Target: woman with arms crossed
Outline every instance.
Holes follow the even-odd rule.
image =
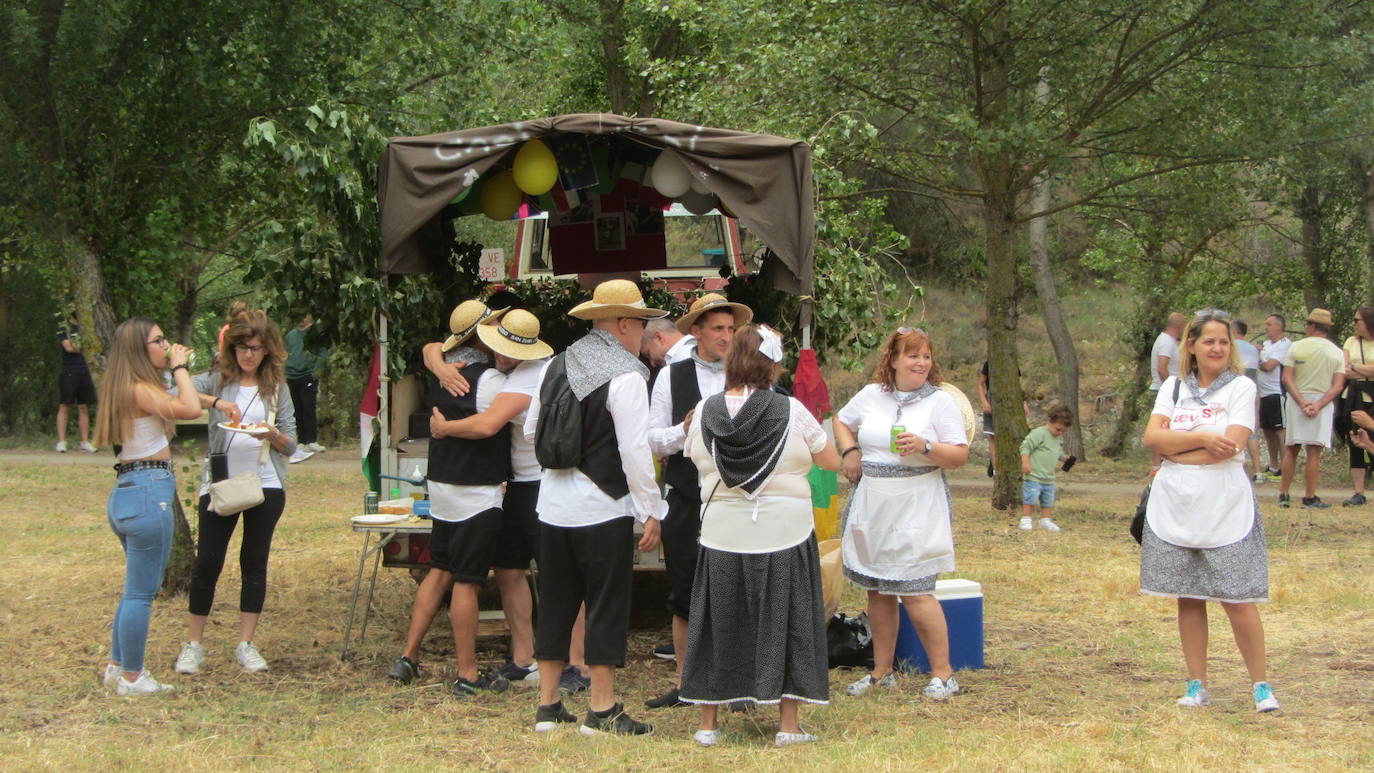
[[[939,386],[942,379],[926,332],[904,326],[889,336],[882,348],[872,383],[856,394],[834,419],[834,432],[846,476],[855,486],[844,508],[843,555],[845,576],[868,592],[868,616],[873,632],[875,670],[846,688],[849,695],[860,695],[874,686],[894,687],[893,663],[898,623],[897,600],[899,596],[930,660],[932,678],[923,691],[924,696],[942,701],[960,690],[950,664],[947,626],[943,610],[933,595],[938,574],[955,569],[951,523],[952,505],[943,470],[957,469],[968,461],[968,442],[960,408]]]
[[[1255,424],[1255,384],[1239,375],[1243,372],[1232,341],[1226,313],[1205,309],[1189,323],[1181,347],[1180,376],[1167,379],[1161,386],[1143,438],[1146,447],[1164,457],[1148,500],[1141,552],[1141,590],[1145,594],[1177,598],[1179,632],[1189,680],[1185,694],[1177,703],[1188,708],[1211,705],[1206,679],[1208,628],[1206,602],[1220,602],[1229,617],[1236,642],[1253,683],[1255,710],[1266,713],[1280,708],[1266,679],[1264,634],[1256,602],[1267,601],[1267,552],[1255,494],[1243,466],[1242,452]]]
[[[167,436],[174,420],[199,418],[205,399],[194,391],[186,365],[191,349],[168,342],[158,325],[147,318],[135,317],[120,324],[114,332],[96,424],[96,444],[119,448],[116,483],[107,501],[107,518],[125,553],[126,565],[123,593],[114,617],[110,656],[103,681],[121,696],[149,695],[173,689],[156,681],[143,666],[152,602],[161,585],[172,541],[175,488]],[[166,393],[159,370],[169,368],[179,390],[175,399]]]

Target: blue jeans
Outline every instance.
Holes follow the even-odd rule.
[[[1055,485],[1051,483],[1042,483],[1028,478],[1023,480],[1023,505],[1036,506],[1043,508],[1053,508],[1055,497]]]
[[[107,502],[107,518],[125,553],[126,567],[123,593],[114,617],[110,660],[127,672],[140,672],[143,668],[152,602],[161,585],[173,537],[173,503],[175,488],[173,475],[166,469],[143,469],[120,474]]]

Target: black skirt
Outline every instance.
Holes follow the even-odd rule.
[[[828,703],[829,686],[823,599],[817,546],[813,535],[796,546],[771,553],[747,554],[699,548],[689,619],[688,645],[680,694],[683,701],[705,705],[748,701],[774,705],[784,698],[819,704]]]

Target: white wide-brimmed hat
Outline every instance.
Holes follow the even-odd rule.
[[[479,300],[469,300],[461,303],[451,311],[449,323],[451,335],[446,339],[442,346],[442,351],[447,352],[467,341],[474,333],[478,324],[483,321],[501,312],[494,312],[483,302]]]
[[[676,326],[680,332],[685,334],[690,332],[690,328],[702,314],[712,311],[721,310],[730,310],[734,315],[736,328],[748,323],[753,319],[753,313],[751,309],[743,304],[728,301],[725,297],[717,293],[707,293],[696,300],[691,306],[688,312],[676,321]]]
[[[586,320],[597,320],[627,317],[645,319],[659,318],[667,315],[667,311],[647,307],[638,286],[634,282],[624,279],[615,279],[600,283],[594,289],[592,299],[580,304],[569,311],[567,315]]]
[[[518,360],[532,360],[550,356],[553,352],[552,347],[538,338],[540,331],[540,322],[533,314],[523,309],[513,309],[503,314],[494,314],[477,325],[477,336],[495,353]]]

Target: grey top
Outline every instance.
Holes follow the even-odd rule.
[[[279,452],[273,447],[269,456],[277,476],[285,489],[287,458],[297,450],[296,422],[293,403],[287,385],[283,382],[278,389],[275,407],[277,414],[275,424],[289,439],[285,451]],[[216,395],[222,401],[234,402],[239,388],[238,383],[222,383],[222,379],[217,369],[194,375],[192,381],[198,393]],[[220,453],[226,450],[230,433],[220,428],[217,424],[229,420],[227,415],[212,407],[209,411],[208,441],[210,453]]]

